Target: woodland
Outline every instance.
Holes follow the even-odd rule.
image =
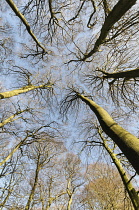
[[[0,5],[0,106],[0,210],[139,210],[139,105],[139,4],[138,0],[40,0],[1,0]]]

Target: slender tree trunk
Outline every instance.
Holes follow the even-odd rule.
[[[43,51],[45,53],[47,53],[46,48],[45,50],[44,46],[42,46],[40,42],[39,42],[37,38],[34,34],[30,28],[30,26],[28,22],[24,16],[18,9],[15,3],[11,0],[6,0],[6,1],[14,12],[20,19],[22,22],[26,27],[26,29],[27,31],[36,43]]]
[[[16,96],[20,94],[28,92],[32,90],[34,90],[40,88],[45,89],[46,88],[50,88],[53,86],[49,84],[50,85],[44,84],[41,85],[35,86],[33,85],[27,86],[17,89],[14,90],[1,93],[0,94],[0,99],[10,98],[11,97]]]
[[[48,199],[47,203],[46,208],[45,210],[49,210],[50,207],[54,199],[52,197],[51,193],[52,187],[53,177],[50,177],[49,187],[48,192]]]
[[[22,110],[18,112],[17,112],[6,119],[0,123],[0,127],[2,127],[8,123],[15,121],[17,118],[15,120],[14,118],[18,115],[28,110]]]
[[[68,203],[67,210],[71,210],[72,199],[73,195],[70,195],[69,198]]]
[[[78,93],[77,92],[78,97],[90,107],[90,108],[95,114],[103,130],[119,147],[131,164],[138,174],[139,174],[139,139],[124,129],[114,121],[110,115],[101,107],[93,101],[86,97]]]
[[[35,178],[34,183],[29,196],[25,209],[25,210],[29,210],[30,206],[31,203],[34,197],[35,191],[38,181],[39,172],[41,168],[40,159],[40,155],[38,158],[37,165],[35,173]]]
[[[8,192],[5,198],[1,204],[0,202],[0,210],[2,210],[5,206],[5,205],[9,198],[12,192],[13,192],[14,186],[10,186],[13,184],[13,176],[14,178],[13,171],[10,178],[10,180],[8,188],[10,188],[6,190],[8,190]],[[14,167],[16,167],[15,165]]]
[[[67,193],[69,198],[68,201],[67,210],[71,210],[71,205],[73,200],[72,200],[74,192],[74,189],[71,190],[70,187],[71,189],[71,181],[69,178],[67,185]]]
[[[13,148],[15,149],[12,149],[12,150],[9,154],[4,160],[0,162],[0,167],[2,165],[9,160],[12,156],[18,149],[26,140],[28,137],[29,136],[26,137]]]
[[[2,210],[5,206],[5,205],[9,198],[12,192],[12,189],[10,189],[9,188],[8,193],[3,202],[1,203],[0,204],[0,210]]]
[[[43,210],[45,210],[44,203],[44,198],[45,196],[42,189],[42,185],[40,185],[40,198],[42,209]]]
[[[117,157],[115,153],[114,155],[114,153],[109,147],[107,143],[107,141],[102,135],[100,131],[99,130],[99,134],[103,142],[103,145],[106,150],[109,154],[118,170],[124,185],[127,191],[133,205],[135,210],[139,210],[139,198],[137,193],[130,180],[126,174],[126,172],[122,166],[119,159]]]

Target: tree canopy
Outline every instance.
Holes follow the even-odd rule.
[[[139,2],[135,0],[90,0],[68,1],[54,0],[2,0],[1,6],[0,29],[0,49],[1,53],[0,60],[1,71],[0,96],[0,114],[1,118],[0,125],[1,142],[0,147],[1,152],[0,159],[0,174],[1,182],[0,195],[1,199],[0,204],[0,209],[21,209],[30,210],[40,209],[44,210],[53,209],[65,209],[69,210],[76,209],[139,209],[138,187],[137,183],[139,172],[139,150],[138,127],[139,82],[138,39],[139,14],[138,10]],[[104,188],[104,193],[100,195],[100,188]],[[118,194],[119,203],[116,203],[115,198]],[[115,179],[115,184],[111,178]]]

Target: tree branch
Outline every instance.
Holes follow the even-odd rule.
[[[7,124],[8,123],[12,122],[17,119],[14,119],[16,116],[24,112],[28,111],[26,108],[26,110],[22,110],[17,112],[6,119],[0,123],[0,128]]]
[[[44,84],[36,86],[35,85],[31,85],[27,86],[17,89],[14,90],[1,93],[0,94],[0,99],[10,98],[11,97],[16,96],[20,94],[28,92],[32,90],[39,89],[40,88],[41,89],[52,88],[52,85],[54,84],[49,84],[51,83],[47,84]]]

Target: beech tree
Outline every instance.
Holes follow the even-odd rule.
[[[65,103],[67,106],[65,109],[65,110],[70,107],[67,107],[69,106],[66,102],[69,103],[71,99],[71,101],[78,99],[78,98],[85,102],[95,114],[103,130],[119,147],[123,153],[127,158],[134,168],[139,175],[138,162],[139,161],[135,161],[139,158],[138,156],[139,152],[139,143],[138,138],[133,135],[116,123],[106,111],[92,100],[77,92],[75,92],[75,95],[71,93],[71,96],[70,94],[66,97],[65,102]]]
[[[139,151],[138,128],[138,94],[139,78],[138,69],[138,29],[139,21],[138,0],[124,0],[110,1],[104,0],[76,1],[72,0],[68,1],[44,1],[40,0],[36,1],[28,0],[24,1],[2,0],[0,23],[0,48],[1,52],[0,61],[1,70],[0,97],[0,115],[1,151],[0,162],[3,185],[1,192],[1,208],[14,209],[31,209],[40,208],[44,209],[59,208],[73,209],[74,205],[74,193],[77,197],[76,190],[80,195],[85,192],[77,189],[84,189],[84,173],[86,165],[82,169],[78,168],[78,161],[85,161],[85,154],[81,152],[81,157],[76,163],[69,158],[67,154],[71,152],[70,146],[74,143],[72,149],[75,156],[83,150],[81,141],[86,144],[86,139],[80,132],[89,129],[85,126],[80,127],[83,121],[91,116],[93,121],[98,121],[98,130],[95,126],[91,127],[94,139],[89,142],[90,149],[94,156],[99,157],[93,147],[99,146],[106,150],[111,159],[115,164],[135,209],[139,209],[137,190],[132,181],[133,174],[135,174],[135,181],[139,173]],[[65,167],[59,169],[67,175],[61,177],[64,182],[63,189],[54,188],[53,182],[60,182],[53,170],[60,162],[55,160],[51,169],[44,166],[50,158],[45,149],[48,142],[57,142],[55,149],[59,148],[58,144],[64,144],[67,149],[64,154],[66,161],[60,161]],[[30,191],[27,186],[21,190],[24,183],[24,173],[30,181]],[[42,180],[44,167],[47,179],[48,188]],[[121,155],[116,155],[112,147],[116,148]],[[126,165],[120,160],[119,156],[124,158]],[[61,147],[58,151],[60,159]],[[85,208],[78,203],[79,208]],[[113,146],[108,145],[109,140]],[[88,189],[93,190],[94,185]],[[82,176],[82,181],[77,180]],[[52,151],[52,157],[56,151]],[[17,201],[13,203],[15,197]],[[30,178],[33,173],[33,179]]]

